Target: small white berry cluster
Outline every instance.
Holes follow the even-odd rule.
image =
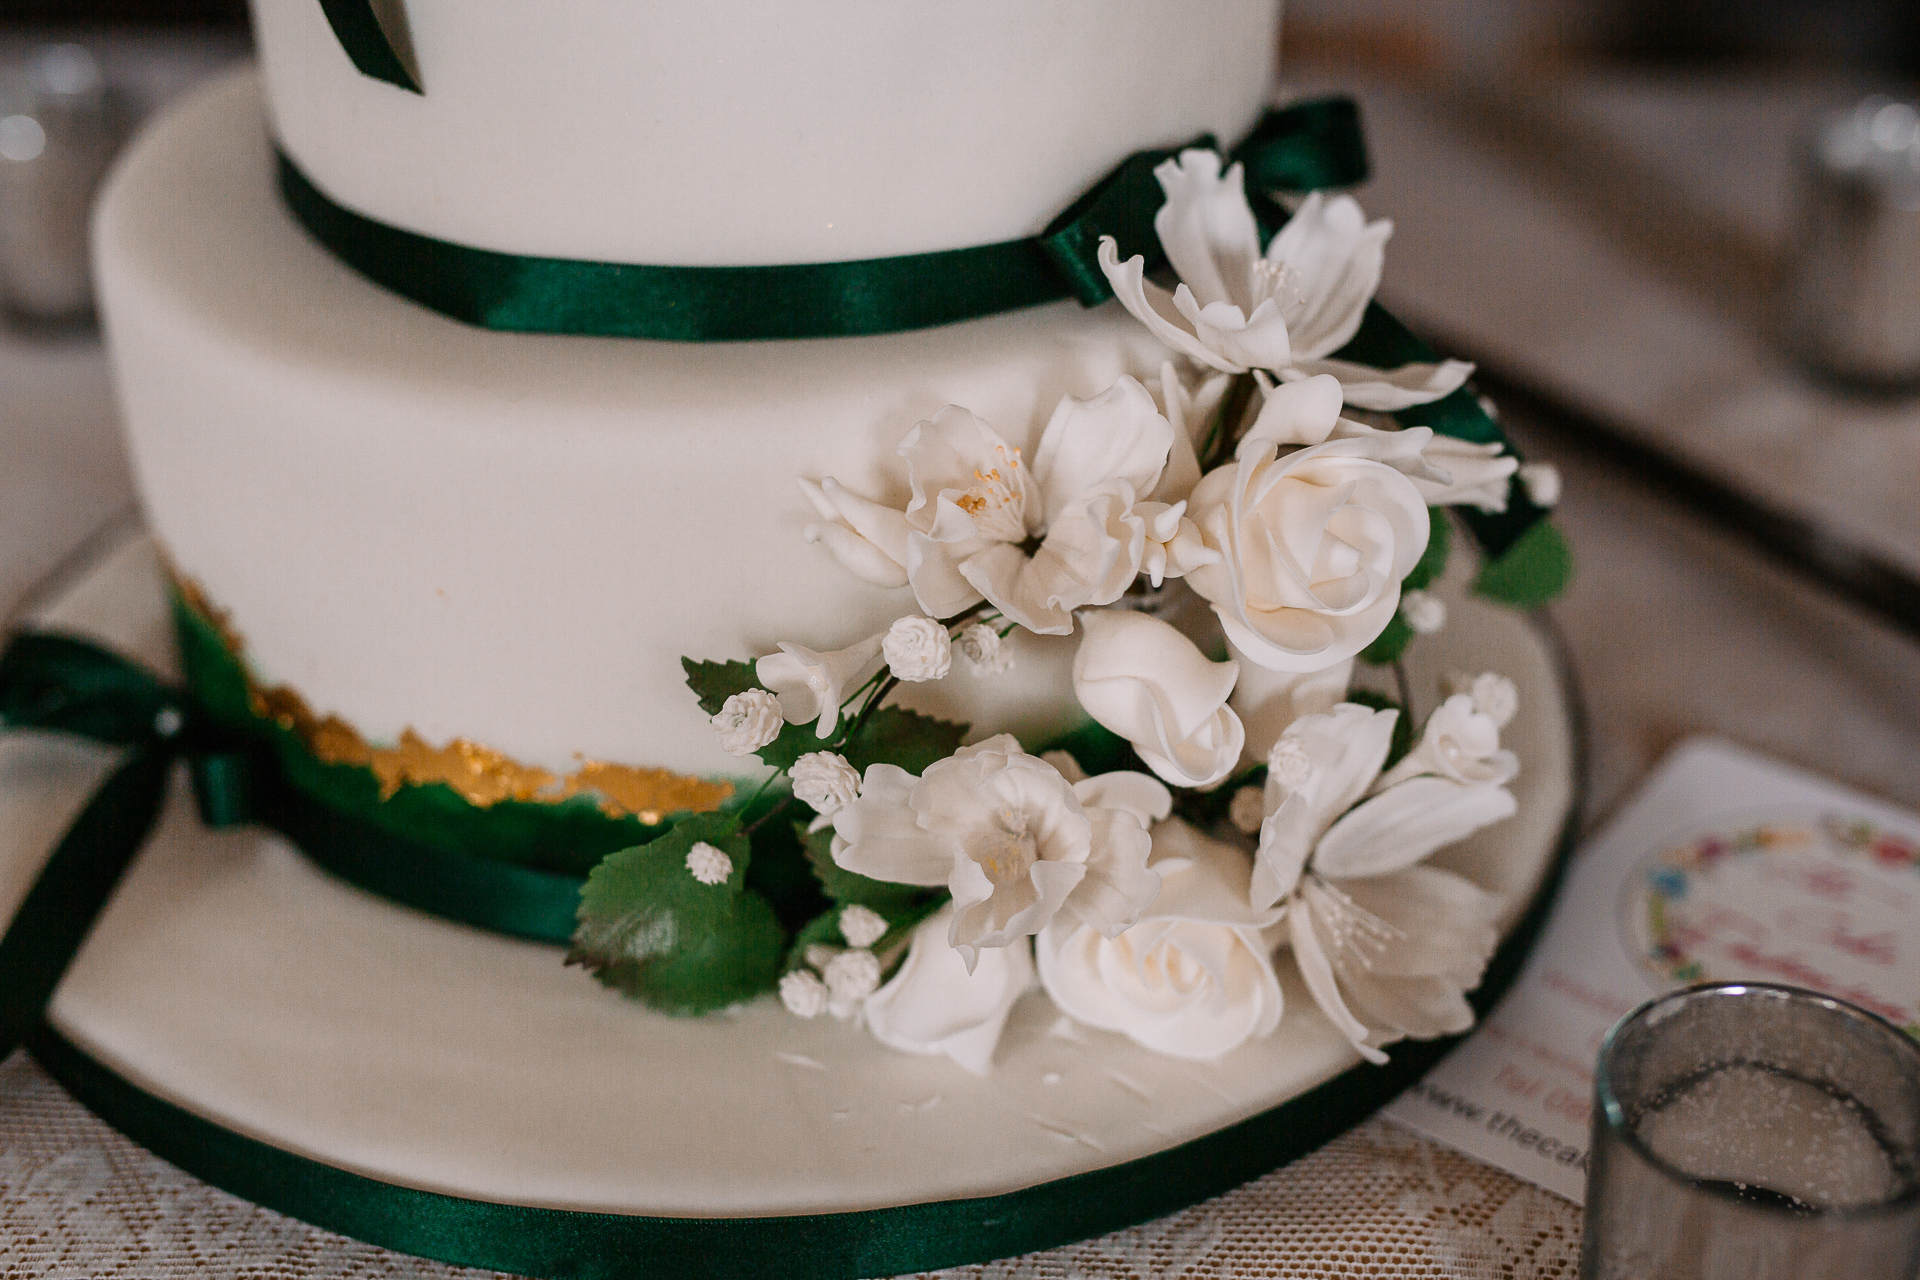
[[[1450,696],[1465,694],[1471,697],[1474,711],[1487,716],[1497,728],[1505,728],[1517,714],[1519,697],[1517,688],[1512,680],[1495,672],[1485,672],[1477,675],[1455,672],[1447,674],[1443,683],[1444,692]]]
[[[820,943],[806,948],[805,965],[786,974],[779,983],[779,992],[786,1009],[798,1016],[811,1019],[825,1012],[840,1020],[855,1016],[866,999],[880,986],[881,966],[871,947],[885,935],[889,928],[885,918],[869,908],[856,904],[843,908],[838,919],[839,929],[849,945],[846,949]]]
[[[696,842],[686,856],[686,868],[700,884],[711,886],[723,883],[731,876],[733,865],[730,856],[714,845],[704,842]]]
[[[817,814],[813,830],[828,825],[835,815],[859,797],[862,777],[843,756],[833,752],[814,752],[799,756],[789,771],[795,798],[813,808]]]

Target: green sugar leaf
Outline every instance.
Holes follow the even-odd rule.
[[[754,663],[742,661],[717,662],[696,660],[682,657],[682,665],[687,674],[687,683],[694,692],[702,710],[711,715],[718,714],[729,697],[759,687]]]
[[[1403,582],[1403,590],[1425,589],[1444,573],[1449,558],[1452,524],[1445,510],[1438,507],[1429,507],[1431,532],[1426,550]]]
[[[1397,611],[1380,635],[1356,656],[1359,660],[1370,665],[1388,665],[1399,659],[1416,634],[1402,616]]]
[[[1563,592],[1571,579],[1573,571],[1572,553],[1564,537],[1551,521],[1542,519],[1530,528],[1500,556],[1484,565],[1472,588],[1479,595],[1513,607],[1534,608],[1548,603]]]
[[[862,772],[872,763],[890,763],[916,776],[936,762],[949,756],[960,747],[968,731],[968,725],[935,719],[897,706],[885,706],[878,709],[841,749],[854,768]]]
[[[652,842],[614,852],[593,869],[582,891],[577,926],[567,961],[588,969],[602,983],[666,1013],[696,1014],[728,1007],[773,988],[787,944],[772,907],[758,894],[744,889],[751,848],[736,816],[715,814],[692,816]],[[725,854],[731,864],[724,880],[708,885],[696,877],[687,860],[698,842],[708,844]]]

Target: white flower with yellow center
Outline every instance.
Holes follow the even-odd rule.
[[[1000,735],[961,750],[927,768],[919,779],[887,763],[868,766],[859,798],[836,816],[832,855],[838,866],[878,880],[949,888],[955,902],[948,938],[971,969],[981,949],[1007,946],[1037,932],[1063,911],[1111,936],[1128,927],[1158,890],[1158,878],[1146,869],[1149,826],[1169,813],[1172,797],[1163,784],[1144,774],[1119,771],[1072,783],[1051,764],[1024,752],[1010,735]]]
[[[824,520],[806,526],[807,541],[824,543],[846,568],[879,585],[910,584],[922,609],[933,618],[948,618],[986,599],[1009,620],[1038,633],[1069,634],[1074,608],[1112,603],[1130,586],[1146,561],[1149,526],[1160,544],[1178,540],[1181,513],[1147,500],[1159,484],[1174,442],[1173,429],[1139,381],[1125,376],[1092,400],[1062,399],[1030,459],[967,409],[952,405],[911,429],[897,450],[908,466],[911,497],[903,511],[853,495],[832,479],[800,482]],[[1178,552],[1155,556],[1157,572],[1178,574],[1183,564]]]

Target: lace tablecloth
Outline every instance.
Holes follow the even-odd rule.
[[[1581,1210],[1565,1201],[1376,1119],[1268,1177],[1164,1220],[1049,1252],[938,1273],[961,1280],[1210,1280],[1215,1278],[1368,1276],[1552,1280],[1577,1274]],[[408,1258],[314,1228],[217,1191],[145,1152],[75,1104],[25,1053],[17,1053],[0,1068],[0,1273],[12,1280],[112,1277],[277,1280],[465,1276],[488,1274]]]

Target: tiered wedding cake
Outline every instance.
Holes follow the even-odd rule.
[[[246,877],[195,871],[205,837],[174,814],[52,1010],[69,1048],[259,1146],[443,1198],[427,1208],[358,1211],[243,1172],[242,1192],[393,1244],[498,1265],[550,1267],[577,1239],[688,1241],[721,1217],[746,1257],[776,1257],[786,1221],[849,1244],[816,1270],[899,1267],[1023,1247],[1166,1209],[1282,1159],[1381,1101],[1409,1067],[1357,1068],[1471,1024],[1469,993],[1545,881],[1571,796],[1571,727],[1551,654],[1515,614],[1565,581],[1549,468],[1521,466],[1454,361],[1438,359],[1373,302],[1390,230],[1341,194],[1366,168],[1350,103],[1268,104],[1279,0],[988,0],[974,4],[437,0],[255,0],[261,66],[212,85],[152,127],[117,170],[96,220],[100,289],[137,474],[182,645],[186,693],[112,676],[136,739],[189,758],[208,822],[262,824],[374,898],[348,892],[266,837]],[[43,691],[115,666],[58,643],[18,648],[0,675],[0,716],[115,739]],[[478,1202],[585,1214],[456,1246],[404,1226],[407,1212],[454,1224]],[[213,1023],[162,993],[233,974]],[[552,943],[639,1008],[505,934]],[[396,911],[387,898],[488,932]]]

